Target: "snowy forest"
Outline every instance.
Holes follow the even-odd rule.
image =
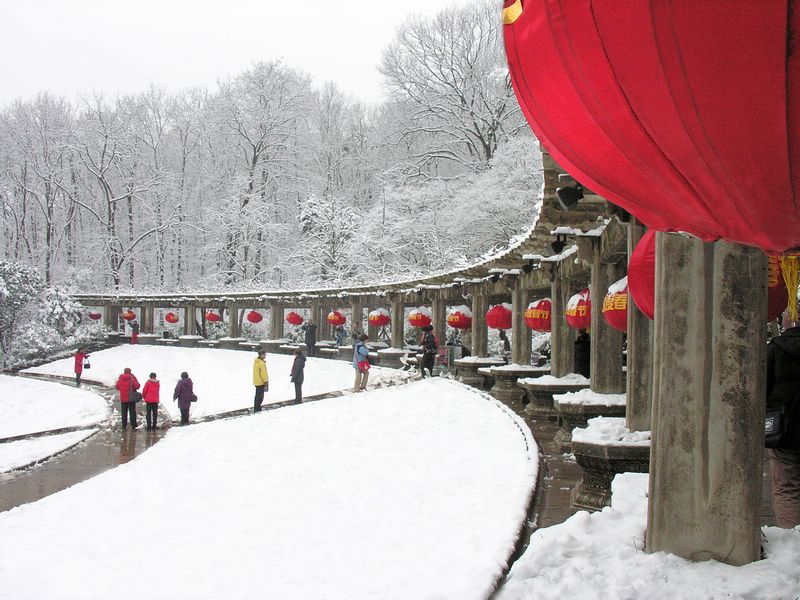
[[[44,92],[32,99],[21,99],[0,111],[0,184],[3,218],[0,240],[3,258],[37,268],[46,286],[64,284],[81,291],[158,290],[284,289],[397,280],[467,264],[528,229],[535,218],[542,184],[537,147],[516,102],[507,69],[496,2],[482,0],[470,6],[446,10],[431,18],[411,17],[376,59],[389,100],[370,106],[343,94],[334,82],[315,87],[301,68],[268,59],[218,85],[218,90],[190,89],[170,95],[156,86],[134,95],[111,98],[95,95],[73,102]]]

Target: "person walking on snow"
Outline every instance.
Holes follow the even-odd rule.
[[[145,383],[142,391],[142,395],[145,402],[146,410],[146,430],[156,430],[158,409],[160,400],[160,382],[157,380],[156,373],[150,373],[149,378]]]
[[[370,366],[368,360],[369,351],[365,343],[368,339],[367,334],[361,334],[354,348],[353,366],[355,370],[355,381],[353,391],[362,391],[366,389],[369,377],[369,370]]]
[[[425,369],[427,368],[432,378],[434,362],[438,350],[436,340],[432,332],[433,328],[432,325],[428,325],[422,328],[424,334],[421,343],[423,355],[420,370],[423,379],[425,376]]]
[[[133,345],[138,344],[138,339],[140,328],[138,321],[134,320],[131,325],[131,344]]]
[[[191,403],[196,399],[193,390],[193,382],[189,377],[187,372],[181,372],[181,378],[174,389],[173,400],[177,400],[181,415],[180,425],[185,425],[189,424],[189,415]]]
[[[305,333],[304,340],[306,347],[308,357],[314,357],[316,353],[316,331],[317,327],[313,320],[309,320],[305,328]]]
[[[89,364],[88,363],[89,355],[84,347],[80,347],[76,352],[74,358],[75,362],[74,367],[74,371],[76,379],[76,385],[80,386],[81,382],[81,378],[85,363]]]
[[[254,412],[260,412],[264,397],[265,392],[268,391],[268,373],[265,361],[265,351],[259,351],[253,365],[253,383],[255,387],[254,406]]]
[[[294,351],[294,361],[291,370],[290,380],[294,383],[295,389],[295,403],[300,404],[302,401],[302,386],[304,379],[304,368],[306,359],[301,349],[299,348]]]
[[[116,389],[118,390],[120,399],[120,409],[122,421],[122,430],[126,429],[128,422],[129,415],[130,419],[131,428],[135,430],[138,426],[136,408],[136,400],[131,392],[134,392],[139,389],[140,384],[129,368],[126,367],[123,372],[119,377],[116,384]]]

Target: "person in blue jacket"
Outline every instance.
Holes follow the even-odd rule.
[[[369,376],[369,370],[370,366],[368,360],[369,351],[365,343],[368,339],[367,334],[363,333],[359,336],[354,348],[353,366],[355,370],[355,381],[353,391],[362,391],[366,389]]]

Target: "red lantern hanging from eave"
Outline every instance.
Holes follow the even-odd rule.
[[[525,321],[527,326],[534,331],[545,332],[551,331],[552,321],[551,311],[552,305],[550,298],[545,298],[530,303],[524,315]]]
[[[591,329],[591,305],[590,292],[589,287],[585,289],[571,297],[567,304],[566,313],[566,319],[567,323],[571,328],[578,329]]]
[[[250,323],[257,324],[263,320],[263,316],[258,311],[252,310],[246,314],[246,318]]]
[[[512,306],[506,303],[493,306],[486,312],[486,324],[488,328],[506,330],[511,328],[512,324]]]
[[[602,314],[611,327],[623,332],[627,332],[627,318],[628,298],[627,277],[625,277],[609,286],[608,292],[603,301]]]
[[[304,320],[302,316],[298,313],[294,311],[290,311],[286,317],[286,321],[290,324],[294,326],[298,326],[302,324]]]
[[[102,317],[101,313],[93,312],[88,312],[88,317],[93,320],[100,320]]]
[[[132,311],[128,310],[121,313],[120,317],[126,321],[131,321],[135,319],[136,318],[136,314]]]
[[[168,323],[173,324],[178,323],[179,319],[178,315],[173,312],[169,312],[165,315],[164,320]]]
[[[222,321],[222,317],[216,312],[212,311],[206,311],[205,316],[206,320],[212,322],[218,322]]]
[[[379,308],[372,311],[368,314],[368,321],[371,326],[376,327],[383,327],[387,325],[391,322],[391,318],[387,310],[383,308]]]
[[[471,310],[462,304],[461,306],[453,307],[449,312],[447,318],[447,324],[452,328],[465,330],[471,328],[472,324],[472,315]]]
[[[628,288],[631,298],[638,309],[650,319],[654,320],[655,288],[655,231],[649,229],[639,241],[631,254],[628,266]]]
[[[432,320],[430,312],[426,307],[418,307],[410,312],[408,319],[408,323],[413,326],[420,328],[425,327],[431,324]]]
[[[333,310],[327,316],[327,320],[330,325],[335,327],[346,324],[346,319],[344,315],[339,311]]]
[[[794,46],[800,37],[800,2],[796,0],[765,2],[690,1],[666,2],[551,2],[547,0],[515,0],[503,8],[505,48],[514,89],[523,112],[534,133],[556,162],[585,186],[623,208],[655,231],[686,231],[705,241],[723,239],[760,248],[769,253],[782,253],[800,246],[800,211],[795,182],[800,181],[800,55]],[[720,25],[708,36],[708,23]]]

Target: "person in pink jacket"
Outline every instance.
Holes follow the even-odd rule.
[[[128,421],[128,415],[130,415],[131,428],[135,430],[138,424],[137,421],[136,404],[137,398],[131,396],[137,396],[131,393],[136,391],[140,386],[139,382],[132,373],[130,368],[125,368],[123,374],[120,375],[116,384],[116,388],[119,392],[121,406],[120,408],[122,420],[122,428],[126,429]]]
[[[142,391],[142,395],[145,402],[146,410],[146,430],[156,430],[157,416],[160,398],[160,383],[157,379],[156,373],[150,373],[149,378],[145,383]]]

